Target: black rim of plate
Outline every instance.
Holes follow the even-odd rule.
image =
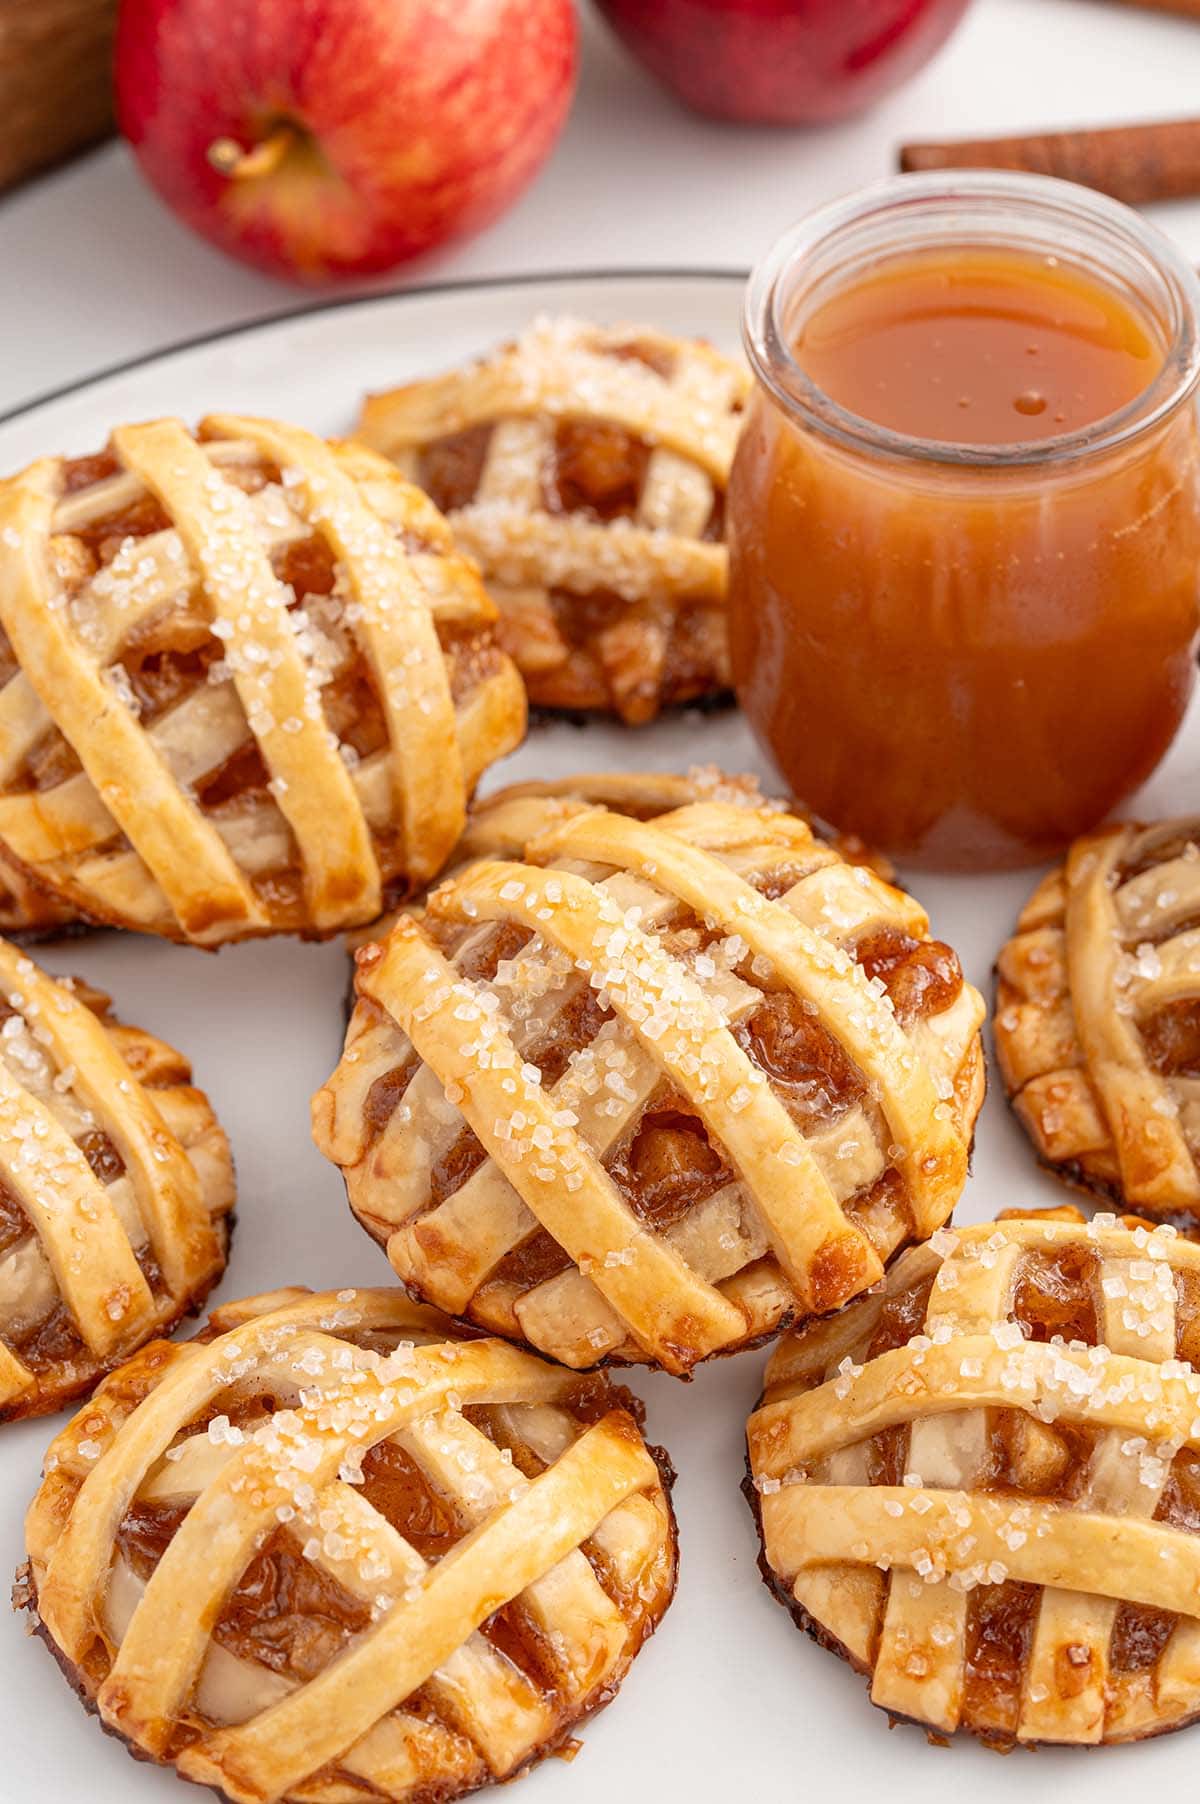
[[[621,266],[451,280],[374,293],[337,296],[211,329],[118,361],[89,374],[47,390],[0,414],[0,428],[45,406],[151,364],[231,338],[265,332],[297,320],[337,313],[350,308],[417,301],[435,297],[511,288],[563,285],[580,282],[661,281],[748,281],[749,268],[668,266],[664,267],[625,267]]]

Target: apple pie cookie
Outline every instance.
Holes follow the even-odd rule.
[[[1068,1180],[1143,1213],[1184,1218],[1200,1213],[1200,818],[1149,825],[1122,823],[1077,841],[1064,863],[1039,885],[998,959],[995,1045],[1006,1090],[1043,1163]]]
[[[389,456],[447,512],[459,546],[478,561],[501,614],[500,638],[520,666],[533,703],[555,709],[617,712],[630,725],[648,721],[663,707],[721,692],[730,686],[725,623],[727,556],[723,540],[725,491],[749,385],[749,372],[706,345],[643,328],[610,328],[559,319],[537,321],[519,341],[458,372],[368,397],[357,432],[364,442]]]
[[[144,1342],[199,1308],[224,1269],[234,1185],[228,1143],[182,1057],[160,1041],[111,1017],[108,998],[78,982],[55,982],[14,946],[0,940],[0,1420],[52,1412],[83,1392]]]
[[[42,460],[0,485],[0,832],[6,851],[67,906],[95,919],[207,945],[272,932],[328,933],[375,918],[389,896],[423,884],[440,869],[462,829],[467,799],[482,771],[522,737],[525,699],[517,670],[493,642],[494,608],[432,503],[379,456],[271,422],[217,415],[192,434],[172,419],[117,429],[101,457]]]
[[[316,1295],[294,1289],[219,1308],[199,1341],[152,1344],[106,1382],[52,1445],[27,1523],[28,1560],[17,1593],[82,1697],[134,1751],[243,1804],[351,1804],[445,1800],[514,1774],[564,1744],[580,1720],[609,1701],[672,1598],[676,1537],[665,1462],[644,1444],[636,1402],[598,1377],[581,1378],[491,1339],[456,1339],[448,1323],[393,1290]]]
[[[765,1396],[749,1423],[750,1496],[761,1522],[764,1578],[804,1628],[870,1678],[874,1703],[943,1735],[965,1728],[996,1744],[1122,1742],[1180,1726],[1200,1714],[1200,1381],[1200,1249],[1168,1227],[1060,1209],[942,1233],[896,1260],[881,1291],[783,1340],[768,1363]]]
[[[499,854],[488,856],[486,809],[476,822],[475,859],[358,957],[357,1000],[339,1068],[313,1101],[316,1145],[343,1170],[352,1207],[412,1293],[485,1329],[526,1343],[576,1368],[608,1360],[652,1363],[675,1373],[773,1332],[787,1317],[831,1311],[876,1282],[898,1247],[934,1233],[958,1201],[982,1089],[981,1000],[914,900],[815,840],[809,825],[779,810],[711,798],[639,820],[650,778],[628,781],[629,809],[580,805],[556,796],[520,795],[491,816]],[[522,812],[523,858],[510,857],[514,809]]]

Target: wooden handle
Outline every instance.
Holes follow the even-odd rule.
[[[1079,130],[988,139],[909,144],[900,150],[899,167],[906,172],[979,168],[1027,171],[1078,182],[1134,205],[1200,195],[1200,118],[1091,130]],[[1200,0],[1194,1],[1200,17]]]

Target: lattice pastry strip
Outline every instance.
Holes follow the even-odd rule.
[[[513,834],[528,834],[524,864],[480,857],[359,957],[359,999],[341,1066],[313,1103],[316,1142],[345,1171],[352,1205],[417,1294],[580,1367],[606,1357],[647,1358],[674,1371],[771,1329],[788,1312],[826,1310],[874,1283],[900,1241],[927,1236],[946,1218],[960,1190],[978,1093],[980,1003],[946,950],[933,947],[921,911],[866,869],[849,866],[794,816],[730,800],[693,802],[648,822],[558,796],[520,794],[488,804],[468,835],[473,851],[513,850]],[[656,1214],[646,1186],[656,1159],[676,1200]],[[917,1008],[897,973],[919,969]]]
[[[477,1631],[469,1636],[426,1686],[448,1720],[463,1723],[468,1737],[455,1750],[458,1759],[471,1760],[473,1744],[497,1772],[518,1764],[533,1741],[550,1735],[553,1714],[534,1686]],[[352,1487],[337,1480],[316,1496],[303,1513],[303,1529],[311,1538],[312,1557],[323,1570],[368,1607],[385,1597],[393,1606],[424,1579],[429,1562]],[[172,1449],[172,1461],[144,1483],[137,1494],[141,1503],[172,1509],[189,1507],[234,1455],[231,1444],[217,1445],[199,1432]],[[197,1690],[200,1697],[213,1692],[211,1669],[222,1651],[214,1647],[209,1652]],[[271,1686],[270,1677],[255,1677],[271,1703],[297,1689],[294,1682]],[[467,1469],[451,1473],[460,1490],[470,1482]],[[410,1736],[419,1729],[419,1718],[408,1715],[404,1722]],[[131,1581],[138,1603],[145,1589],[141,1581]],[[414,1762],[410,1783],[420,1775]],[[119,1626],[123,1635],[131,1610]],[[235,1682],[244,1676],[240,1671],[229,1676]]]
[[[662,705],[728,686],[723,617],[728,561],[720,536],[722,502],[749,382],[746,370],[707,347],[643,329],[602,328],[559,319],[536,322],[519,342],[459,372],[367,398],[358,430],[364,442],[390,456],[407,476],[427,486],[449,512],[459,547],[479,561],[502,614],[504,639],[523,670],[535,703],[570,708],[614,708],[630,721],[646,720]]]
[[[873,1701],[946,1734],[963,1726],[996,1741],[1093,1742],[1133,1738],[1178,1725],[1200,1710],[1200,1544],[1194,1535],[1193,1487],[1200,1482],[1200,1377],[1180,1354],[1196,1345],[1200,1250],[1171,1231],[1064,1211],[945,1233],[896,1262],[882,1292],[782,1343],[768,1369],[766,1394],[748,1429],[767,1579],[802,1620],[872,1675]]]
[[[474,803],[447,874],[479,857],[520,857],[528,841],[591,805],[608,807],[638,819],[650,819],[693,804],[708,802],[786,812],[785,804],[766,797],[754,775],[730,775],[714,765],[694,765],[686,772],[585,772],[570,777],[512,784]],[[799,876],[797,860],[802,845],[815,845],[812,840],[789,843],[785,834],[778,845],[767,847],[754,842],[762,836],[750,834],[742,851],[732,851],[726,814],[716,843],[724,845],[733,868],[760,871],[773,859],[783,869]],[[829,895],[820,899],[840,914],[837,927],[830,915],[826,924],[829,935],[839,945],[883,918],[864,904],[867,898],[843,890],[839,877],[828,878]],[[888,883],[896,877],[893,865],[854,836],[835,836],[831,842],[834,853],[849,864],[865,866]],[[928,918],[917,902],[904,891],[889,890],[889,919],[916,938],[928,933]],[[351,950],[382,939],[400,911],[396,911],[347,937]],[[813,909],[817,908],[821,842],[817,842],[805,868]],[[649,887],[630,885],[640,907],[651,908],[665,900]]]
[[[488,640],[495,611],[429,501],[363,448],[332,446],[292,427],[215,415],[195,438],[173,420],[120,428],[112,435],[109,473],[72,490],[77,466],[47,459],[0,486],[0,615],[14,662],[0,691],[0,831],[9,854],[81,912],[207,943],[289,927],[324,933],[378,915],[387,891],[423,883],[442,865],[463,824],[466,797],[485,764],[520,738],[524,700],[516,671]]]
[[[202,1095],[190,1088],[188,1067],[168,1047],[109,1019],[106,1000],[52,981],[14,946],[0,942],[0,1418],[42,1413],[77,1395],[147,1338],[200,1304],[224,1267],[227,1234],[222,1218],[233,1205],[233,1177],[227,1144]]]
[[[559,1743],[579,1717],[607,1700],[669,1600],[674,1578],[673,1525],[660,1474],[619,1394],[491,1341],[448,1341],[443,1319],[389,1292],[277,1293],[215,1314],[211,1342],[151,1348],[107,1385],[54,1445],[29,1521],[28,1599],[48,1636],[104,1717],[133,1747],[241,1800],[355,1800],[364,1784],[389,1799],[450,1796],[513,1772]],[[262,1577],[263,1562],[289,1577],[285,1603]],[[326,1659],[315,1662],[305,1614],[326,1634]],[[247,1611],[264,1637],[260,1659]]]
[[[1069,1180],[1114,1197],[1141,1211],[1167,1215],[1200,1213],[1200,827],[1185,819],[1147,828],[1126,823],[1076,842],[1063,868],[1045,880],[1021,915],[1016,936],[1003,948],[998,965],[996,1041],[1004,1081],[1014,1107],[1044,1161]]]

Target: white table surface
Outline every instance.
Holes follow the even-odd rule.
[[[905,139],[1187,115],[1200,109],[1200,25],[1097,0],[978,0],[952,43],[917,80],[863,119],[819,132],[742,129],[697,119],[675,104],[615,43],[583,0],[583,69],[573,115],[550,163],[516,207],[487,233],[387,279],[384,284],[619,266],[737,267],[752,262],[781,231],[812,206],[891,171],[896,145]],[[188,336],[299,304],[307,296],[229,261],[175,222],[149,190],[124,146],[114,144],[0,202],[0,410],[106,365]],[[1158,219],[1200,258],[1200,202],[1158,209]]]

